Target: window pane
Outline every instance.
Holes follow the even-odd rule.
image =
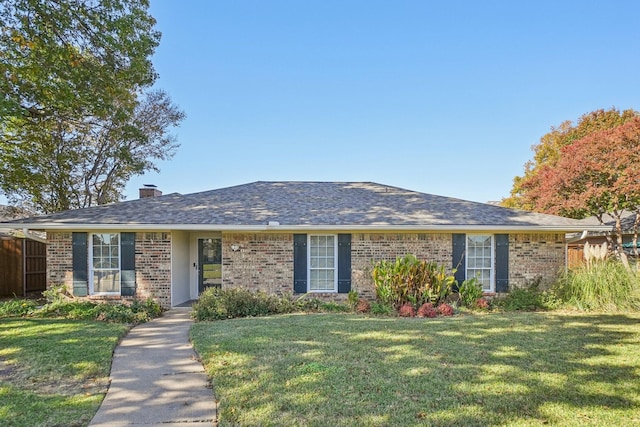
[[[108,271],[94,271],[93,281],[94,287],[94,292],[100,293],[105,292],[120,292],[120,275],[119,271]]]
[[[471,278],[476,277],[485,291],[491,290],[492,282],[493,253],[492,248],[492,235],[472,235],[467,237],[467,256],[466,260],[467,272],[467,278]]]
[[[326,235],[309,236],[309,291],[326,291],[335,292],[335,268],[336,264],[335,253],[335,236]]]
[[[91,236],[92,249],[92,267],[93,293],[103,293],[107,292],[120,293],[120,257],[119,234],[115,233],[99,233]]]

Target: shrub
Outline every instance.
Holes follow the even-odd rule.
[[[511,289],[506,296],[495,300],[495,304],[499,307],[507,311],[534,311],[547,309],[543,294],[539,289],[539,281],[535,281],[524,288],[519,288]]]
[[[32,300],[26,299],[13,299],[1,302],[0,303],[0,317],[19,317],[26,316],[32,314],[36,307],[36,302]]]
[[[45,305],[39,310],[33,314],[40,317],[59,317],[77,320],[95,320],[116,323],[128,323],[135,324],[144,323],[160,315],[162,311],[160,306],[156,301],[149,299],[143,301],[135,300],[129,305],[122,303],[98,303],[90,301],[66,301],[59,299],[55,299],[54,301]]]
[[[356,313],[367,313],[371,311],[371,304],[366,299],[360,298],[357,302],[355,309]]]
[[[445,303],[438,305],[437,309],[440,314],[444,316],[451,316],[454,314],[454,310],[452,306],[446,303]]]
[[[579,309],[586,310],[598,310],[609,311],[632,310],[640,309],[640,284],[637,272],[629,272],[619,260],[609,259],[594,264],[589,267],[582,266],[561,275],[552,290],[559,299]]]
[[[136,299],[131,303],[131,308],[136,315],[141,315],[148,316],[149,320],[156,317],[160,316],[162,312],[162,309],[159,303],[151,298],[148,298],[144,300],[140,300]]]
[[[192,315],[197,321],[212,320],[219,320],[243,317],[253,317],[298,312],[339,311],[349,311],[349,306],[333,302],[324,302],[316,298],[309,298],[307,293],[295,299],[292,295],[279,296],[267,294],[261,291],[255,292],[244,289],[233,288],[229,289],[207,288],[200,296],[199,300],[193,305]]]
[[[207,288],[200,296],[199,300],[193,305],[193,315],[196,320],[217,320],[241,317],[249,317],[262,316],[278,312],[286,306],[280,303],[273,297],[261,292],[252,292],[248,290],[235,288],[229,289]]]
[[[415,317],[416,313],[414,307],[409,303],[405,303],[399,308],[398,312],[399,316],[404,317]]]
[[[348,305],[341,303],[331,302],[333,301],[329,302],[325,302],[321,303],[320,307],[320,311],[337,313],[342,312],[348,312],[352,310],[352,308]],[[293,311],[288,311],[291,312],[296,310],[291,310]],[[284,313],[286,312],[281,312]]]
[[[73,300],[73,297],[68,293],[65,285],[54,285],[44,291],[42,291],[42,295],[48,303],[53,303],[66,301]]]
[[[459,287],[459,291],[460,301],[464,307],[473,308],[477,300],[483,297],[484,292],[481,285],[476,277],[469,279],[465,280]]]
[[[376,263],[373,268],[372,275],[376,291],[376,297],[378,301],[399,308],[406,303],[411,303],[415,305],[421,305],[426,302],[438,303],[443,301],[451,292],[452,285],[456,282],[454,276],[446,273],[444,266],[440,266],[436,263],[417,259],[414,255],[409,254],[401,258],[397,258],[395,262],[383,260]]]
[[[374,301],[371,305],[371,312],[372,314],[381,315],[391,315],[394,311],[392,306],[378,301]]]
[[[482,310],[488,310],[490,307],[489,301],[487,299],[483,298],[478,298],[480,299],[477,299],[474,305],[475,308]]]
[[[424,317],[431,318],[436,317],[438,313],[436,309],[434,307],[432,303],[425,303],[418,309],[417,313],[417,317]]]
[[[85,301],[65,301],[61,299],[54,299],[53,301],[46,304],[37,312],[33,314],[39,317],[57,317],[74,319],[79,320],[92,320],[97,317],[95,313],[97,304],[93,302]]]
[[[359,300],[359,296],[358,292],[354,290],[350,290],[347,297],[349,305],[351,306],[351,308],[355,310],[356,306],[357,305]]]

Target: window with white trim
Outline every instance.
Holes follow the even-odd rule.
[[[120,268],[121,264],[120,255],[120,237],[119,233],[97,233],[91,235],[90,246],[90,265],[91,269],[90,294],[120,294],[121,288],[121,279]]]
[[[493,291],[494,287],[494,267],[493,235],[467,235],[466,250],[466,279],[476,277],[484,290],[488,292]]]
[[[337,292],[337,237],[334,235],[308,235],[308,249],[309,247],[308,256],[308,279],[308,288],[309,292]]]

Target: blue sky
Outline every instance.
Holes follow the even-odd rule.
[[[638,74],[640,67],[640,1],[393,1],[151,0],[151,11],[163,36],[153,61],[160,78],[157,82],[188,115],[182,126],[176,130],[181,146],[173,160],[160,163],[161,172],[134,178],[127,187],[127,199],[137,198],[137,189],[143,184],[154,183],[165,193],[188,193],[261,180],[371,181],[425,192],[484,202],[508,196],[514,176],[522,173],[523,164],[532,157],[531,146],[553,126],[599,108],[640,109]]]

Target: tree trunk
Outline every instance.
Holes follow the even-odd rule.
[[[624,266],[627,271],[632,271],[627,257],[624,252],[623,241],[623,234],[621,219],[621,214],[616,211],[615,213],[616,235],[616,243],[617,241],[616,251],[620,259]]]

